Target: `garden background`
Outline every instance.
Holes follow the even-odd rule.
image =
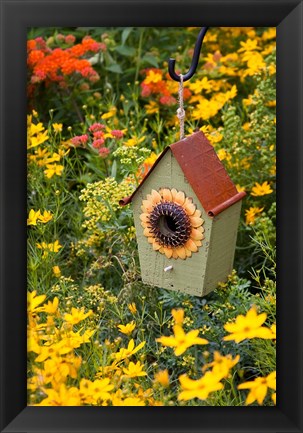
[[[141,280],[131,206],[119,207],[118,200],[132,193],[165,147],[179,139],[179,121],[176,115],[178,84],[168,76],[168,57],[175,57],[177,73],[186,73],[190,64],[199,28],[129,28],[29,28],[27,45],[28,79],[27,87],[28,97],[27,138],[28,160],[28,405],[159,406],[219,406],[274,405],[276,401],[276,261],[275,145],[276,141],[276,35],[275,28],[210,28],[206,34],[196,75],[184,84],[185,134],[189,135],[198,128],[206,134],[239,191],[245,190],[233,272],[226,283],[221,283],[215,291],[201,298],[144,285]]]

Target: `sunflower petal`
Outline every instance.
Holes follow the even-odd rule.
[[[175,259],[179,258],[178,257],[178,255],[175,249],[173,249],[172,257]]]
[[[153,204],[151,200],[143,200],[142,203],[141,210],[146,213],[147,213],[151,212],[153,208]]]
[[[161,196],[158,191],[157,191],[153,189],[151,193],[152,199],[153,204],[157,204],[161,202]]]
[[[153,236],[153,235],[149,228],[147,227],[146,227],[143,232],[143,233],[146,237],[150,237]]]
[[[147,239],[150,244],[153,244],[154,242],[154,237],[148,237]]]
[[[185,246],[185,248],[193,252],[196,252],[198,249],[197,245],[195,243],[192,239],[188,239],[184,246]]]
[[[153,250],[158,251],[156,250],[160,250],[161,246],[160,244],[155,241],[154,241],[152,245],[153,249]]]
[[[193,203],[191,199],[188,196],[185,200],[183,207],[187,213],[189,215],[193,215],[195,213],[196,207]]]
[[[202,213],[199,209],[196,209],[196,210],[193,216],[196,217],[201,217]],[[205,221],[203,220],[202,220],[203,222]]]
[[[190,235],[191,239],[195,240],[199,240],[203,239],[203,233],[202,235],[201,231],[197,230],[198,229],[193,228]]]
[[[185,247],[186,257],[191,257],[192,255],[192,254],[191,250],[190,250],[186,248]]]
[[[149,221],[149,215],[146,213],[142,213],[140,216],[140,220],[145,223],[148,223]]]
[[[190,216],[190,220],[192,227],[196,228],[202,225],[203,221],[200,217]]]
[[[184,204],[185,200],[185,195],[183,191],[178,191],[176,195],[175,194],[174,202],[182,206]]]
[[[165,256],[168,258],[171,258],[173,254],[173,252],[172,248],[164,247],[163,246]]]
[[[179,258],[184,259],[182,260],[186,259],[186,252],[184,247],[178,247],[180,248],[176,248],[176,250],[175,250]]]
[[[194,242],[198,247],[201,246],[202,246],[202,242],[199,240],[194,240]]]
[[[177,190],[174,188],[172,188],[171,191],[172,196],[172,200],[173,202],[177,193]]]
[[[167,201],[172,201],[172,195],[170,190],[166,188],[164,188],[161,190],[161,194],[164,200]]]

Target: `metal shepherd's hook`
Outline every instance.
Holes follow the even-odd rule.
[[[200,31],[195,45],[194,52],[191,65],[189,71],[185,74],[183,76],[183,82],[189,80],[194,74],[196,70],[198,64],[202,43],[205,35],[208,29],[208,27],[203,27]],[[176,81],[180,82],[180,76],[175,73],[175,59],[170,58],[169,61],[168,68],[169,76]]]

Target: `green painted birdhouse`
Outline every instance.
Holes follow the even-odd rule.
[[[216,154],[214,149],[203,133],[199,131],[167,147],[158,158],[151,169],[133,194],[120,202],[123,206],[132,202],[142,279],[147,284],[199,296],[203,296],[216,288],[219,282],[225,282],[232,270],[242,199],[246,194],[237,190]]]

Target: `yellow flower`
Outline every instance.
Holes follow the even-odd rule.
[[[144,141],[146,137],[144,136],[140,138],[136,137],[134,137],[130,139],[128,139],[125,143],[124,142],[125,146],[131,147],[136,146]]]
[[[267,181],[266,181],[262,183],[262,185],[257,182],[256,183],[254,187],[252,189],[251,195],[254,196],[261,196],[269,194],[273,192],[273,191]]]
[[[145,406],[145,404],[143,400],[137,397],[128,397],[124,399],[122,399],[119,397],[114,397],[112,400],[113,406]]]
[[[55,123],[52,125],[55,132],[56,133],[62,132],[63,124],[59,123]]]
[[[185,352],[190,346],[198,344],[199,345],[208,344],[208,341],[206,339],[198,337],[199,330],[191,330],[186,335],[181,325],[174,325],[173,330],[175,336],[162,336],[155,340],[162,344],[162,345],[175,348],[174,352],[176,356],[178,356]]]
[[[242,186],[238,184],[236,186],[238,192],[240,192],[245,191],[245,187]]]
[[[90,310],[86,313],[84,313],[84,308],[79,309],[72,307],[71,314],[67,313],[64,316],[64,320],[69,323],[73,325],[77,324],[81,321],[82,321],[91,315],[92,315],[92,310]]]
[[[271,373],[266,377],[258,377],[253,381],[246,382],[238,385],[238,389],[251,389],[246,399],[245,405],[253,404],[256,400],[260,406],[263,402],[269,388],[276,390],[276,373],[275,371]]]
[[[56,265],[55,267],[54,265],[52,269],[54,274],[57,278],[61,276],[61,272],[60,267]]]
[[[209,394],[212,392],[223,389],[223,385],[220,381],[220,378],[212,372],[207,372],[201,379],[195,380],[190,379],[186,374],[180,376],[179,379],[181,386],[182,391],[178,396],[178,400],[184,400],[186,401],[194,398],[198,398],[203,400],[207,399]]]
[[[101,400],[107,400],[111,398],[110,390],[111,392],[115,386],[110,383],[110,378],[105,378],[103,379],[96,379],[95,381],[91,381],[86,379],[81,379],[80,384],[80,394],[85,403],[92,404],[97,404]]]
[[[125,325],[118,325],[119,330],[124,334],[128,335],[132,333],[136,326],[134,322],[133,321]]]
[[[76,387],[67,388],[65,384],[61,384],[59,390],[55,390],[51,388],[44,388],[44,392],[48,396],[38,404],[35,406],[81,406],[81,401],[79,391]]]
[[[37,212],[32,209],[31,209],[29,213],[29,215],[27,219],[27,225],[37,225],[37,221],[38,219],[41,215],[39,209]]]
[[[154,101],[150,101],[148,105],[147,103],[145,106],[145,110],[147,114],[153,114],[158,112],[159,111],[159,107],[157,103]]]
[[[57,240],[53,243],[46,244],[45,242],[40,243],[42,244],[37,243],[37,247],[40,249],[41,249],[45,250],[46,256],[48,251],[57,253],[62,247],[62,245],[60,245],[58,240]]]
[[[274,403],[276,406],[276,393],[273,393],[272,396],[271,396]]]
[[[257,314],[257,311],[255,305],[247,312],[246,316],[238,315],[234,323],[227,323],[223,326],[225,330],[231,334],[222,338],[226,341],[233,340],[238,343],[245,339],[258,338],[270,339],[274,338],[273,333],[269,328],[261,326],[265,321],[267,317],[266,313]]]
[[[123,368],[123,372],[128,376],[126,377],[132,378],[136,377],[145,376],[147,375],[147,373],[143,371],[144,365],[141,364],[139,360],[136,364],[132,362],[129,363],[128,368]]]
[[[212,90],[212,86],[211,82],[206,78],[208,77],[204,77],[200,80],[196,80],[195,82],[192,83],[189,83],[189,87],[195,94],[199,94],[203,91],[202,90],[210,91]]]
[[[51,178],[55,175],[61,176],[59,175],[61,175],[64,168],[64,166],[63,165],[55,164],[47,164],[47,168],[44,172],[47,178]]]
[[[47,295],[38,295],[37,297],[37,293],[35,289],[33,292],[28,292],[27,297],[27,309],[28,313],[34,313],[40,311],[41,311],[42,306],[38,309],[37,307],[45,300],[46,296]]]
[[[46,223],[52,219],[52,213],[46,210],[44,210],[44,213],[39,215],[38,218],[39,221],[41,222]]]
[[[129,357],[139,351],[146,343],[145,341],[142,342],[136,347],[133,339],[131,339],[129,343],[127,348],[122,348],[116,353],[112,355],[116,358],[116,360],[120,361],[124,359]]]
[[[221,161],[225,159],[227,160],[227,161],[231,159],[231,155],[223,148],[222,148],[217,151],[217,155],[220,160]]]
[[[115,116],[117,109],[116,107],[112,107],[108,112],[104,113],[101,117],[103,119],[107,119],[112,117]]]
[[[233,360],[232,355],[230,355],[222,356],[218,351],[214,351],[214,361],[205,365],[204,366],[202,370],[204,372],[207,368],[212,367],[212,372],[221,379],[223,378],[227,378],[229,374],[229,372],[238,362],[241,356],[237,355]]]
[[[27,148],[29,149],[37,146],[45,142],[49,138],[47,134],[47,131],[43,131],[45,132],[39,133],[35,136],[30,136],[28,139]]]
[[[128,308],[132,314],[135,314],[137,311],[136,304],[134,303],[130,303],[129,305],[128,303]]]
[[[197,210],[191,198],[185,196],[184,191],[178,191],[174,188],[171,189],[163,188],[158,191],[152,190],[142,202],[141,209],[143,213],[140,216],[141,224],[144,230],[143,234],[147,237],[147,241],[152,245],[153,250],[157,251],[169,258],[179,259],[177,258],[185,259],[191,257],[192,252],[197,252],[204,238],[204,229],[201,225],[205,222],[201,217],[201,211]]]
[[[173,309],[171,312],[175,322],[175,324],[179,325],[183,325],[182,324],[184,320],[184,310],[182,309]]]
[[[253,39],[247,39],[245,42],[241,41],[240,43],[241,47],[238,51],[239,52],[245,52],[249,51],[260,50],[260,49],[258,46],[258,42],[256,39],[252,40]]]
[[[162,80],[162,76],[161,73],[157,72],[154,72],[153,70],[149,70],[147,75],[144,81],[145,84],[156,83]]]
[[[169,385],[169,374],[167,369],[163,370],[161,370],[155,374],[155,382],[160,384],[164,387],[168,387]]]
[[[48,314],[54,314],[57,312],[58,308],[59,301],[58,297],[56,297],[52,300],[54,301],[48,301],[48,303],[43,305],[42,309],[40,310]]]
[[[258,214],[262,212],[264,208],[253,207],[249,207],[251,208],[245,210],[246,222],[246,224],[252,224],[255,222],[255,218]]]

